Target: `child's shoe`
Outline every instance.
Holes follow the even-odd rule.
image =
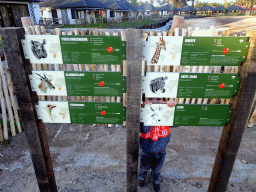
[[[153,183],[153,189],[155,192],[159,192],[160,190],[160,184],[157,184]]]
[[[142,180],[138,179],[139,185],[139,187],[144,187],[145,185],[145,180]]]

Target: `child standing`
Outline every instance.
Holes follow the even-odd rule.
[[[171,136],[170,127],[168,126],[142,126],[140,132],[141,132],[140,143],[140,160],[139,175],[138,177],[139,181],[139,185],[140,187],[144,187],[145,183],[145,178],[150,168],[151,168],[151,175],[153,182],[153,190],[157,192],[160,190],[160,182],[159,178],[160,174],[160,171],[164,163],[166,154],[166,147],[170,140]],[[167,105],[170,107],[173,107],[177,104],[173,101],[167,101]],[[152,104],[149,102],[145,103],[148,104]]]

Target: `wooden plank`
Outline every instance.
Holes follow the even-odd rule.
[[[12,136],[16,136],[16,132],[14,122],[14,118],[12,109],[10,101],[10,97],[8,91],[7,85],[8,85],[6,81],[6,77],[4,71],[1,59],[0,60],[0,73],[1,77],[2,85],[5,101],[7,108],[9,120],[10,120],[10,124]]]
[[[127,141],[126,139],[127,149],[127,192],[137,192],[138,180],[138,161],[139,147],[140,111],[141,87],[141,78],[142,50],[142,46],[143,30],[127,29],[127,110],[126,114],[127,120]]]
[[[252,31],[248,31],[246,36],[250,38],[250,46],[248,55],[247,60],[243,65],[239,72],[242,76],[241,85],[239,89],[238,95],[232,99],[232,106],[234,109],[230,121],[223,129],[214,165],[209,185],[208,192],[224,192],[226,191],[229,180],[234,164],[239,147],[240,146],[244,130],[245,130],[251,107],[254,100],[256,83],[256,64],[255,60],[256,38],[256,31]]]
[[[1,103],[2,117],[3,123],[4,135],[4,139],[7,140],[8,140],[9,137],[8,134],[7,119],[6,108],[4,96],[2,89],[2,82],[0,77],[0,97]]]
[[[25,39],[25,32],[23,28],[0,28],[0,33],[5,54],[5,55],[13,82],[14,88],[16,95],[25,132],[29,147],[34,168],[40,191],[57,191],[51,159],[43,122],[36,117],[36,110],[34,104],[38,102],[36,94],[31,90],[30,83],[28,77],[29,74],[32,74],[32,69],[30,63],[22,57],[21,44],[21,39]]]
[[[12,104],[15,117],[15,121],[18,129],[18,132],[21,133],[22,131],[20,123],[20,120],[17,107],[14,95],[13,85],[9,69],[7,69],[7,70],[8,86],[11,99]]]

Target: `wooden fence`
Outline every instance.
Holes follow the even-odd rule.
[[[240,36],[240,33],[231,34],[227,31],[217,31],[213,26],[209,29],[190,28],[178,30],[178,28],[167,31],[147,30],[136,30],[132,29],[124,30],[99,30],[75,29],[69,30],[63,29],[47,30],[43,27],[35,26],[25,27],[25,33],[33,35],[92,35],[96,36],[111,35],[117,35],[122,36],[122,40],[127,40],[127,61],[123,61],[123,65],[83,64],[63,64],[59,65],[30,63],[26,60],[23,66],[20,54],[22,51],[17,46],[20,37],[24,36],[24,32],[20,29],[10,29],[2,30],[6,55],[6,60],[10,62],[11,74],[17,76],[16,85],[19,79],[23,81],[15,90],[26,90],[16,97],[21,104],[21,115],[25,120],[26,131],[25,131],[29,145],[34,166],[40,189],[48,187],[56,191],[56,185],[46,136],[42,120],[38,120],[35,115],[35,108],[33,105],[37,100],[34,93],[31,93],[31,88],[27,86],[25,74],[30,74],[32,70],[65,71],[122,71],[124,76],[129,77],[127,81],[127,96],[125,92],[122,97],[106,97],[84,96],[80,97],[52,96],[38,96],[38,101],[77,101],[100,102],[122,102],[125,107],[128,100],[127,108],[127,191],[137,191],[138,143],[139,130],[134,128],[133,123],[137,125],[139,123],[138,118],[139,114],[138,95],[143,98],[139,91],[140,87],[128,82],[135,83],[147,72],[181,72],[214,73],[236,73],[244,71],[235,66],[147,66],[145,61],[140,62],[142,57],[140,54],[142,50],[141,37],[146,40],[147,36]],[[219,178],[216,180],[224,186],[221,190],[216,190],[221,192],[225,190],[227,182],[230,176],[236,153],[239,147],[241,140],[245,123],[241,125],[236,122],[242,118],[248,118],[247,114],[250,102],[245,101],[245,98],[253,99],[252,90],[249,83],[255,78],[255,74],[251,67],[249,77],[242,81],[250,94],[246,95],[244,90],[241,91],[241,100],[234,104],[232,99],[212,98],[168,98],[168,100],[174,100],[178,103],[193,104],[231,104],[235,107],[234,111],[239,110],[243,111],[245,115],[240,114],[241,117],[237,117],[237,113],[233,114],[231,123],[223,129],[221,140],[216,159],[216,166],[213,173],[214,177],[219,174],[223,179],[223,183]],[[255,123],[255,107],[251,105],[251,115],[249,121]],[[16,67],[21,70],[23,74],[21,75],[15,71]],[[135,96],[133,98],[133,92],[128,91],[136,88]],[[9,47],[7,41],[9,38],[13,39]],[[137,68],[140,74],[132,74],[137,72],[133,70]],[[17,58],[12,59],[13,54],[17,54]],[[22,102],[22,97],[26,98],[26,102]],[[217,187],[213,180],[212,186]],[[105,125],[111,128],[115,125]],[[253,51],[249,51],[251,57]],[[232,132],[236,132],[232,135],[228,134]],[[132,99],[137,102],[131,103]],[[7,32],[13,30],[13,33]],[[236,117],[238,120],[233,121]],[[17,35],[21,32],[21,36]],[[229,162],[229,166],[225,165]],[[125,126],[126,122],[122,124]],[[230,152],[235,150],[236,152]]]
[[[9,139],[9,135],[14,136],[15,136],[17,132],[21,134],[22,130],[18,111],[18,107],[13,89],[12,81],[9,70],[8,71],[8,66],[6,62],[0,60],[0,91],[1,109],[2,113],[1,114],[2,118],[0,124],[0,141],[8,140]]]
[[[0,95],[1,99],[2,119],[0,131],[0,141],[8,140],[8,133],[11,129],[11,135],[15,136],[17,131],[20,133],[22,131],[18,113],[18,107],[15,101],[15,93],[13,93],[12,82],[8,69],[8,65],[3,60],[1,63],[1,76],[2,86]],[[126,30],[111,30],[75,29],[67,31],[66,29],[60,29],[58,28],[45,30],[44,26],[31,26],[25,28],[26,34],[35,35],[41,35],[45,34],[52,35],[104,35],[108,36],[111,35],[121,35],[123,40],[127,39],[125,35]],[[238,66],[192,66],[151,66],[145,67],[145,62],[143,62],[143,77],[146,71],[162,72],[183,72],[206,73],[237,73],[238,69]],[[53,71],[51,70],[83,71],[123,71],[123,75],[126,75],[126,60],[123,63],[123,68],[119,65],[107,65],[71,64],[62,65],[44,64],[32,64],[32,70],[46,70]],[[230,34],[226,31],[217,31],[213,26],[209,29],[201,29],[197,27],[193,31],[191,27],[187,29],[170,29],[170,31],[144,30],[144,39],[148,36],[155,36],[153,35],[162,36],[217,36],[241,36],[242,34],[238,32]],[[66,101],[111,102],[122,102],[125,107],[126,103],[126,94],[121,97],[96,97],[88,96],[78,97],[48,96],[39,96],[39,100],[54,101]],[[170,98],[178,103],[193,104],[229,104],[231,99],[211,98],[213,99],[201,98]],[[256,97],[252,106],[247,126],[252,128],[256,123]],[[110,124],[107,126],[111,127],[114,126]],[[122,124],[125,126],[126,122]],[[8,112],[8,119],[7,116],[7,110]]]

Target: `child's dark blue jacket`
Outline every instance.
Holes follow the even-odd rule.
[[[144,151],[150,153],[155,153],[160,152],[165,149],[170,140],[171,135],[170,128],[169,126],[142,126],[140,132],[141,132],[140,143],[140,148]]]

